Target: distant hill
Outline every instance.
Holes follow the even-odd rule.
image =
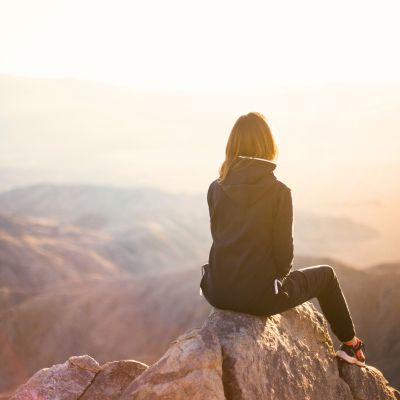
[[[188,269],[206,261],[212,240],[209,228],[209,217],[205,194],[176,194],[149,187],[127,188],[110,187],[98,185],[79,185],[35,184],[0,192],[0,209],[13,214],[57,219],[62,224],[75,225],[79,227],[100,230],[113,237],[112,245],[106,247],[102,244],[98,250],[107,258],[120,265],[124,270],[137,272],[162,270],[171,271]],[[296,210],[294,226],[296,254],[320,256],[350,251],[354,247],[378,236],[378,232],[370,227],[345,217],[340,217]]]
[[[211,238],[208,228],[207,212],[199,196],[170,194],[153,188],[139,188],[131,189],[84,185],[32,185],[0,193],[0,209],[12,216],[45,218],[54,220],[56,224],[60,224],[60,231],[66,225],[78,232],[88,231],[99,236],[99,240],[91,243],[93,249],[101,256],[118,265],[121,269],[138,274],[164,270],[174,271],[187,269],[197,265],[207,258]]]
[[[135,358],[147,363],[155,362],[166,349],[175,336],[189,327],[197,325],[207,314],[209,307],[199,295],[198,282],[200,275],[200,269],[172,274],[161,274],[152,278],[145,277],[139,278],[129,277],[102,279],[87,279],[80,282],[46,289],[14,307],[0,313],[1,338],[0,355],[0,392],[18,385],[38,369],[60,361],[70,353],[88,353],[104,362],[114,358]]]
[[[97,249],[109,247],[112,239],[107,233],[71,225],[60,225],[57,220],[49,218],[20,216],[1,212],[0,217],[0,310],[6,308],[46,289],[70,282],[78,282],[87,278],[120,276],[123,271],[120,267],[100,253]]]

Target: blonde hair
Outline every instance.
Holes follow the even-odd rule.
[[[250,112],[239,117],[235,123],[230,133],[225,151],[226,157],[219,169],[219,176],[218,180],[221,184],[226,177],[233,164],[239,155],[262,158],[266,159],[270,161],[274,161],[278,154],[278,149],[270,128],[264,115],[258,112]]]

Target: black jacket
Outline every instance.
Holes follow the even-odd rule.
[[[200,283],[201,291],[209,303],[216,307],[261,315],[270,312],[276,299],[274,284],[275,278],[281,279],[288,274],[292,266],[293,254],[293,211],[291,189],[276,178],[273,172],[276,167],[275,163],[263,159],[247,158],[239,156],[222,184],[216,179],[210,184],[207,195],[210,219],[210,225],[213,242],[210,250],[208,263],[202,266],[203,275]]]

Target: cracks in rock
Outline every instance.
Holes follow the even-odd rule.
[[[97,371],[93,377],[90,382],[80,395],[78,396],[76,400],[77,400],[81,399],[83,395],[84,395],[89,388],[90,387],[91,387],[99,373],[103,370],[101,369],[98,370],[100,371]]]
[[[232,400],[235,398],[241,398],[240,394],[242,391],[240,387],[232,370],[235,362],[224,349],[224,348],[221,344],[222,366],[222,381],[224,393],[226,400]]]
[[[342,369],[341,371],[340,364],[341,360],[337,357],[335,356],[336,361],[335,364],[338,371],[339,378],[344,382],[349,389],[352,395],[354,400],[358,400],[356,399],[358,398],[354,397],[353,391],[349,384],[346,381],[343,376]]]
[[[229,385],[229,375],[227,372],[227,361],[225,352],[222,346],[221,345],[222,363],[222,381],[224,393],[226,400],[231,400]]]

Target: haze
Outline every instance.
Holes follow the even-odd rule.
[[[3,190],[32,182],[79,183],[125,186],[155,186],[168,191],[205,193],[211,180],[216,178],[231,127],[239,115],[251,111],[260,111],[266,115],[276,136],[280,151],[276,175],[292,187],[296,209],[349,218],[378,230],[379,240],[357,251],[356,265],[362,249],[364,263],[399,259],[398,242],[400,231],[394,222],[399,218],[399,196],[400,58],[396,50],[400,29],[397,22],[398,5],[397,1],[339,1],[334,3],[319,1],[242,2],[134,1],[14,1],[0,1],[0,183]]]

